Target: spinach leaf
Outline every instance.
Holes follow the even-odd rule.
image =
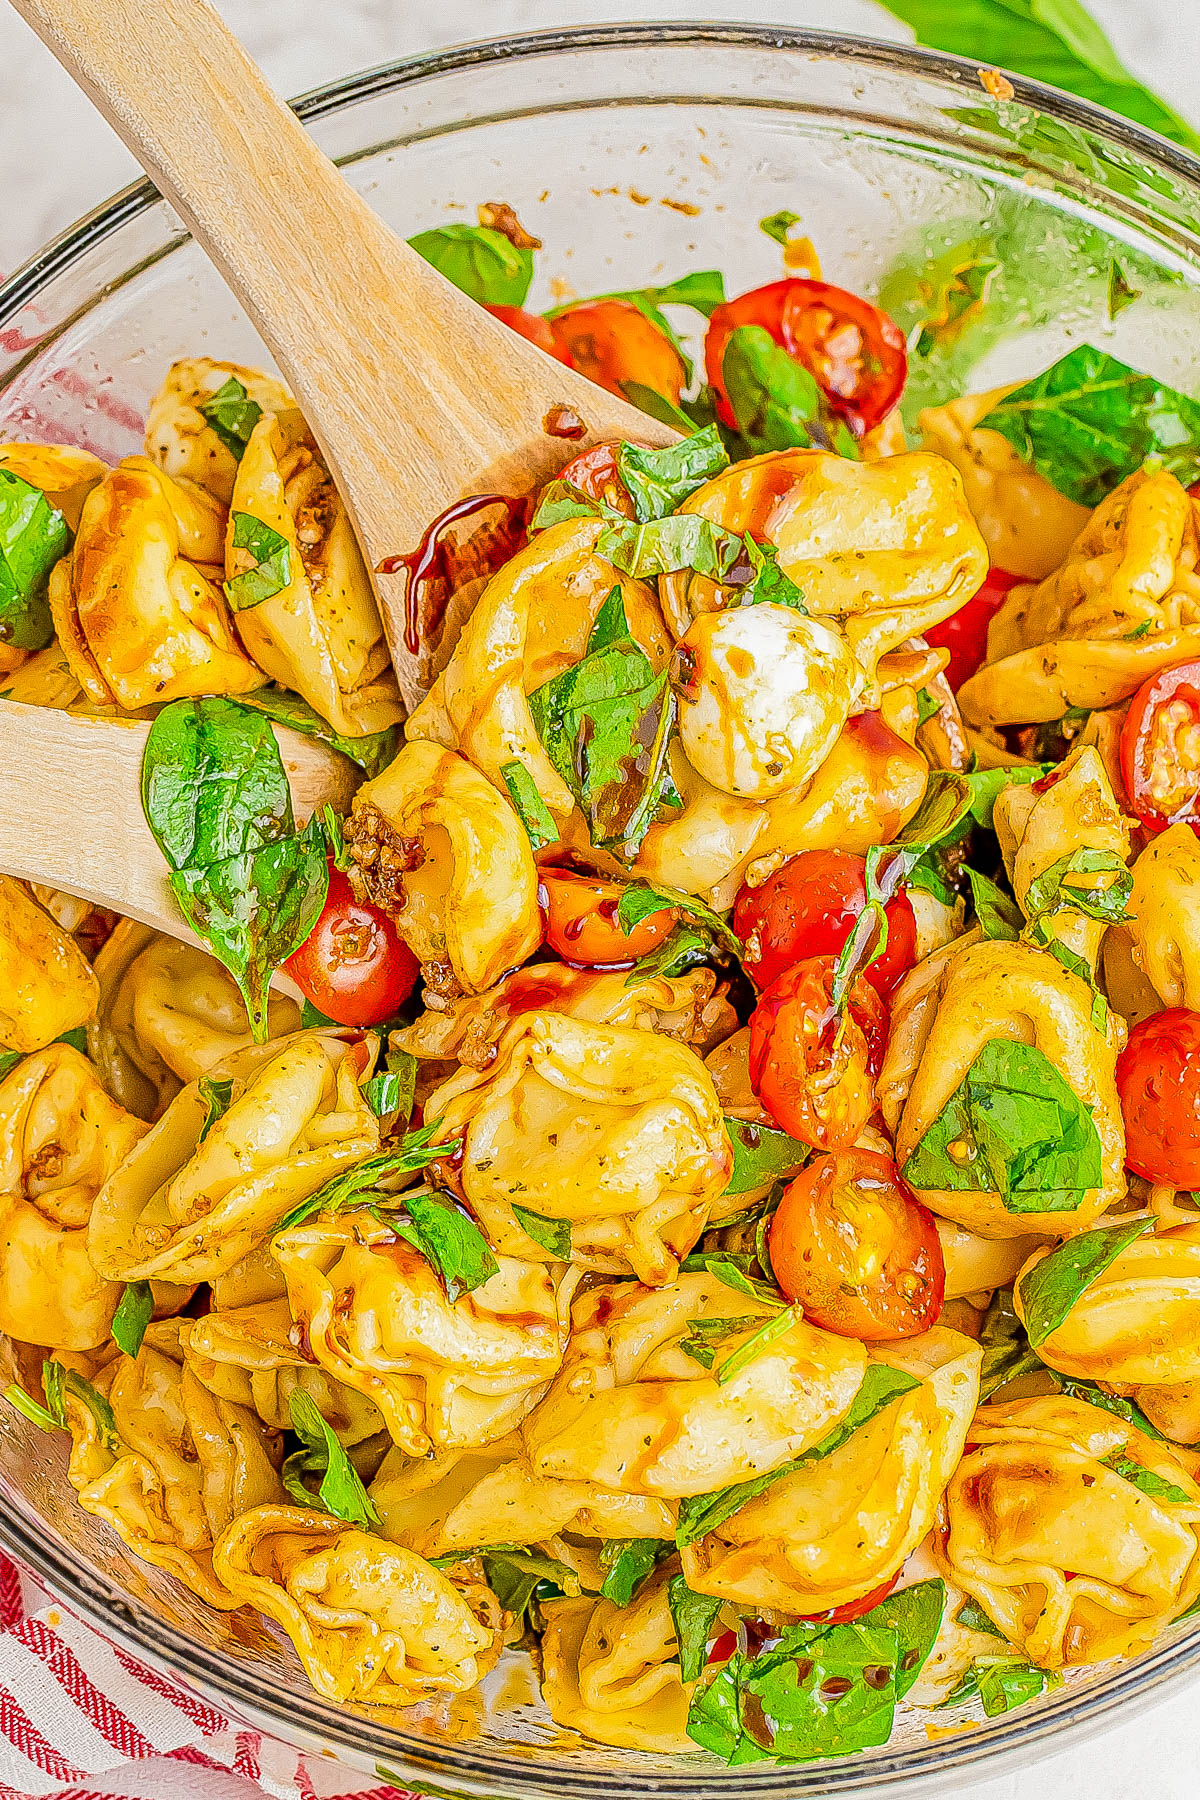
[[[38,650],[48,645],[55,635],[48,604],[48,581],[53,567],[68,550],[72,537],[62,513],[52,507],[43,492],[8,469],[0,467],[0,642],[15,649]]]
[[[310,1396],[297,1387],[289,1396],[289,1409],[293,1428],[306,1448],[286,1460],[283,1478],[289,1493],[303,1505],[313,1505],[313,1498],[303,1478],[307,1474],[321,1473],[317,1497],[322,1508],[334,1516],[363,1529],[378,1529],[381,1523],[377,1510],[344,1448]]]
[[[146,1330],[153,1316],[154,1301],[150,1283],[147,1279],[126,1283],[111,1324],[110,1330],[112,1338],[126,1355],[136,1358],[140,1350]]]
[[[1020,1279],[1019,1294],[1029,1341],[1036,1348],[1062,1324],[1087,1288],[1107,1269],[1120,1253],[1153,1225],[1152,1219],[1140,1218],[1130,1222],[1104,1227],[1068,1239],[1035,1265]]]
[[[663,943],[636,962],[626,979],[626,988],[651,978],[676,979],[691,969],[707,962],[712,954],[713,947],[707,934],[689,925],[680,924]]]
[[[200,1078],[198,1084],[199,1097],[206,1102],[207,1112],[199,1133],[198,1143],[203,1143],[215,1124],[227,1112],[232,1100],[233,1080],[226,1078],[215,1078],[205,1075]]]
[[[739,326],[730,335],[722,357],[722,381],[740,433],[751,456],[792,447],[816,447],[854,458],[859,456],[855,440],[848,427],[830,412],[817,381],[800,363],[774,341],[769,332],[760,326]]]
[[[528,768],[516,758],[502,765],[500,772],[515,810],[535,851],[557,841],[560,835],[559,828],[544,801]]]
[[[1114,1451],[1102,1459],[1104,1465],[1149,1497],[1172,1504],[1195,1505],[1192,1497],[1183,1489],[1119,1451]]]
[[[1153,455],[1186,485],[1200,477],[1200,404],[1091,346],[1083,344],[1039,376],[1008,394],[979,422],[979,427],[997,431],[1062,494],[1082,505],[1093,507]]]
[[[609,1540],[601,1546],[600,1563],[605,1576],[600,1592],[602,1597],[621,1607],[627,1606],[663,1558],[673,1552],[675,1546],[668,1540],[650,1539]]]
[[[269,687],[238,697],[238,706],[261,714],[304,735],[317,738],[355,763],[370,778],[378,774],[394,760],[401,743],[401,728],[397,725],[360,737],[352,737],[338,732],[300,696],[284,689]]]
[[[398,1146],[382,1151],[333,1177],[306,1200],[300,1203],[280,1220],[275,1232],[291,1229],[324,1212],[335,1214],[361,1206],[367,1196],[377,1189],[381,1181],[389,1177],[419,1171],[439,1158],[452,1155],[462,1141],[457,1138],[438,1143],[433,1141],[441,1123],[440,1118],[407,1133]],[[387,1197],[396,1206],[404,1205],[408,1196],[396,1195]]]
[[[903,1698],[916,1681],[931,1652],[940,1630],[946,1603],[946,1589],[943,1580],[935,1577],[915,1583],[892,1593],[863,1616],[862,1624],[889,1626],[897,1632],[899,1652],[896,1669],[896,1699]]]
[[[986,1401],[998,1388],[1025,1375],[1044,1372],[1044,1366],[1029,1345],[1024,1326],[1014,1308],[1011,1288],[999,1288],[994,1291],[982,1323],[980,1337],[983,1353],[980,1375],[980,1402]]]
[[[250,610],[282,591],[291,581],[291,546],[284,536],[251,514],[236,511],[232,513],[234,550],[246,551],[252,564],[224,582],[225,595],[234,611]]]
[[[680,1349],[707,1370],[711,1370],[715,1360],[717,1347],[729,1338],[761,1324],[761,1314],[735,1317],[697,1318],[687,1320],[688,1334],[680,1343]]]
[[[968,57],[975,64],[993,64],[1063,89],[1122,114],[1195,151],[1200,151],[1200,136],[1175,111],[1145,87],[1124,67],[1103,31],[1076,0],[960,0],[951,8],[939,0],[882,0],[887,10],[913,28],[919,44]]]
[[[262,416],[262,408],[250,397],[246,388],[236,377],[230,377],[198,409],[208,424],[236,460],[240,462],[253,431]]]
[[[512,1204],[511,1209],[520,1228],[536,1243],[560,1260],[569,1261],[571,1256],[572,1236],[571,1222],[566,1219],[551,1218]]]
[[[651,450],[623,441],[617,449],[617,467],[621,480],[633,499],[636,517],[641,522],[663,519],[699,488],[729,466],[729,456],[714,424],[664,449]]]
[[[431,1264],[452,1304],[462,1295],[481,1287],[497,1273],[498,1265],[486,1238],[475,1221],[462,1211],[450,1196],[416,1188],[403,1197],[410,1224],[394,1224],[393,1230],[420,1251]]]
[[[613,588],[595,620],[582,660],[529,695],[531,716],[550,761],[571,789],[587,819],[592,843],[632,859],[643,841],[669,781],[667,750],[675,718],[675,699],[664,672],[656,676],[645,653],[629,633],[620,586]]]
[[[636,882],[625,886],[620,897],[616,918],[621,930],[628,933],[644,918],[667,909],[672,908],[709,932],[710,936],[740,959],[744,953],[744,946],[725,919],[694,896],[682,890],[656,883]]]
[[[691,1252],[681,1265],[683,1272],[707,1271],[733,1291],[765,1301],[782,1308],[787,1305],[776,1285],[760,1279],[751,1272],[762,1267],[755,1253],[724,1250],[699,1250]]]
[[[680,1503],[676,1540],[680,1549],[696,1542],[777,1481],[822,1461],[849,1441],[853,1434],[885,1407],[920,1385],[918,1378],[884,1363],[869,1362],[860,1387],[844,1418],[821,1441],[800,1456],[770,1472],[723,1490],[686,1498]]]
[[[760,220],[759,229],[772,240],[782,245],[788,244],[792,227],[801,223],[801,215],[787,209],[783,209]]]
[[[746,1193],[795,1174],[803,1165],[810,1153],[808,1146],[780,1130],[733,1118],[727,1115],[723,1123],[734,1152],[733,1171],[725,1191],[726,1196]]]
[[[699,1679],[706,1667],[708,1639],[722,1604],[719,1598],[694,1592],[689,1586],[685,1576],[678,1574],[671,1579],[668,1591],[669,1604],[678,1644],[681,1680],[686,1683]]]
[[[516,1546],[497,1546],[478,1551],[488,1584],[504,1609],[518,1619],[523,1615],[538,1589],[544,1586],[554,1593],[575,1597],[581,1593],[580,1579],[567,1564],[533,1549]]]
[[[977,922],[988,939],[1017,940],[1020,936],[1026,921],[1017,903],[986,876],[968,866],[966,871],[970,885],[973,905]]]
[[[533,279],[534,263],[532,250],[515,246],[507,235],[489,226],[454,223],[418,233],[408,240],[411,247],[456,287],[480,304],[522,307]]]
[[[917,1190],[995,1191],[1009,1213],[1029,1213],[1074,1210],[1103,1179],[1100,1139],[1091,1114],[1041,1050],[996,1037],[985,1044],[939,1117],[930,1125],[906,1161],[903,1178]]]

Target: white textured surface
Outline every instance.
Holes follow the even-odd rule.
[[[898,37],[906,34],[870,0],[384,0],[382,0],[220,0],[222,10],[280,90],[291,95],[357,68],[443,44],[556,25],[631,17],[761,19]],[[134,175],[133,161],[13,12],[0,5],[0,269],[9,271],[51,236]],[[1200,1800],[1200,1683],[1164,1703],[1021,1774],[957,1785],[958,1800]],[[1200,0],[1091,0],[1091,9],[1108,29],[1125,59],[1183,113],[1200,123]]]

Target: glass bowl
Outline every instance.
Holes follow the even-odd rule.
[[[477,202],[503,199],[546,244],[533,303],[669,280],[691,269],[719,265],[736,291],[780,276],[780,252],[756,222],[785,207],[799,213],[832,281],[884,296],[907,328],[940,302],[916,278],[931,253],[972,273],[988,294],[957,326],[947,313],[942,346],[922,364],[914,392],[925,400],[956,389],[979,358],[974,386],[1037,370],[1081,337],[1187,388],[1200,321],[1200,161],[1124,121],[1033,83],[1017,82],[1013,98],[992,99],[967,61],[879,43],[772,27],[666,24],[555,32],[433,54],[350,78],[306,97],[299,109],[316,138],[402,234],[453,219],[474,220]],[[591,1744],[549,1722],[524,1659],[510,1657],[480,1694],[397,1712],[330,1705],[312,1693],[287,1645],[247,1612],[219,1616],[125,1551],[108,1530],[80,1511],[65,1479],[62,1444],[0,1407],[0,1542],[78,1611],[153,1667],[191,1683],[233,1718],[423,1792],[572,1800],[651,1795],[667,1800],[742,1796],[748,1777],[702,1756],[641,1755]],[[146,184],[130,188],[40,253],[0,291],[0,437],[76,442],[112,460],[139,447],[146,405],[172,358],[201,352],[255,363],[263,349],[231,296],[158,196]],[[1061,1690],[1005,1719],[967,1724],[970,1715],[902,1712],[891,1744],[844,1762],[755,1768],[753,1787],[772,1800],[942,1786],[1023,1758],[1181,1681],[1200,1660],[1200,1633],[1182,1627],[1139,1660],[1073,1676]]]

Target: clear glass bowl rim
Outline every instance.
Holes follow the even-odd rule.
[[[219,1702],[234,1720],[250,1722],[290,1743],[374,1761],[377,1774],[429,1792],[433,1783],[448,1779],[457,1793],[551,1795],[577,1800],[658,1796],[658,1800],[733,1800],[745,1793],[745,1774],[705,1762],[669,1775],[648,1758],[645,1777],[629,1766],[613,1777],[546,1750],[553,1767],[541,1775],[537,1754],[507,1760],[502,1750],[419,1737],[285,1686],[262,1667],[251,1690],[244,1665],[179,1636],[143,1605],[115,1587],[67,1547],[39,1534],[30,1522],[0,1507],[0,1547],[29,1568],[76,1612],[139,1658]],[[903,1782],[908,1795],[959,1784],[969,1775],[989,1776],[1064,1743],[1064,1738],[1113,1725],[1131,1700],[1162,1697],[1200,1667],[1200,1623],[1193,1632],[1133,1659],[1083,1691],[1066,1689],[1057,1700],[937,1742],[858,1762],[756,1766],[753,1786],[768,1800],[817,1800],[820,1795],[879,1795]],[[875,71],[944,81],[979,97],[979,62],[920,47],[857,35],[752,23],[682,20],[558,28],[453,46],[377,65],[308,91],[291,103],[305,123],[426,80],[500,62],[623,47],[780,49]],[[1015,102],[1082,130],[1184,184],[1195,196],[1198,231],[1187,235],[1200,260],[1200,157],[1120,115],[1035,80],[1009,74]],[[161,202],[155,186],[144,179],[132,183],[48,242],[0,285],[0,326],[14,316],[44,287],[116,231]],[[53,331],[29,352],[32,361],[58,333]],[[21,359],[0,385],[5,387],[23,367]]]

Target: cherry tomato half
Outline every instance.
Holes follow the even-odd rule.
[[[1148,1181],[1190,1189],[1200,1188],[1200,1013],[1184,1008],[1167,1008],[1134,1025],[1116,1064],[1116,1080],[1125,1122],[1127,1166]]]
[[[1126,792],[1140,823],[1155,834],[1175,822],[1185,821],[1200,833],[1200,662],[1190,661],[1160,672],[1148,679],[1132,698],[1120,737],[1120,762]]]
[[[912,1196],[889,1155],[854,1147],[812,1160],[788,1186],[771,1223],[769,1245],[772,1268],[786,1297],[801,1306],[807,1319],[829,1331],[870,1341],[915,1336],[930,1328],[942,1309],[945,1285],[943,1253],[932,1214]]]
[[[626,933],[616,920],[623,889],[621,884],[557,870],[542,870],[538,897],[545,917],[545,941],[567,962],[599,967],[628,964],[649,953],[670,934],[677,916],[672,908],[647,915]]]
[[[993,567],[976,593],[951,617],[925,630],[924,635],[930,647],[947,648],[951,651],[950,661],[945,672],[952,690],[956,691],[986,660],[988,627],[1011,588],[1026,579]]]
[[[617,456],[618,444],[614,442],[601,442],[579,453],[559,473],[557,479],[572,486],[590,498],[601,501],[632,518],[635,512],[633,501],[618,472]]]
[[[743,965],[759,987],[766,988],[791,966],[810,956],[840,952],[866,902],[865,859],[853,853],[831,850],[803,851],[787,860],[758,887],[743,886],[735,902],[733,927],[748,949]],[[863,972],[884,999],[917,959],[916,927],[911,903],[902,891],[885,908],[889,936],[883,954]]]
[[[556,341],[549,323],[542,317],[515,306],[497,304],[487,305],[485,309],[501,322],[567,366],[571,366],[570,356]]]
[[[858,436],[874,428],[891,409],[903,389],[907,368],[905,336],[884,312],[852,292],[821,281],[790,278],[753,290],[713,309],[705,340],[705,364],[708,381],[716,393],[718,415],[728,427],[737,423],[723,384],[723,358],[732,331],[744,326],[761,326],[814,377],[831,406],[844,417]]]
[[[566,308],[548,322],[555,342],[575,369],[597,384],[623,396],[626,383],[641,384],[677,404],[687,378],[687,369],[671,341],[630,301],[611,299],[585,302]]]
[[[326,903],[310,935],[287,960],[285,967],[314,1007],[342,1024],[358,1026],[374,1025],[392,1016],[410,994],[420,974],[420,965],[385,912],[355,896],[347,876],[331,863]]]
[[[824,1151],[851,1145],[876,1111],[874,1083],[881,1066],[887,1033],[887,1011],[875,989],[860,976],[852,984],[845,1009],[840,1013],[831,999],[836,956],[820,954],[790,967],[762,993],[750,1021],[749,1071],[752,1088],[777,1125],[801,1141]]]

